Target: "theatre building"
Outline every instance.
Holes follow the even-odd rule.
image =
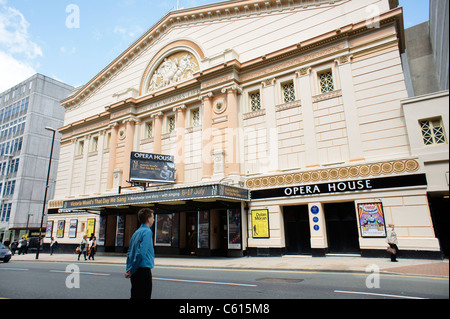
[[[55,197],[49,204],[46,243],[52,235],[64,248],[73,249],[85,234],[98,236],[99,250],[107,252],[126,252],[132,235],[138,226],[136,214],[140,208],[149,207],[155,211],[154,242],[157,255],[227,256],[303,254],[319,256],[336,253],[348,253],[366,256],[385,256],[387,224],[394,224],[399,238],[399,246],[405,255],[439,256],[440,252],[427,200],[427,177],[422,160],[412,154],[405,120],[400,101],[408,97],[400,57],[405,50],[402,8],[393,0],[367,1],[246,0],[225,2],[169,12],[126,50],[87,83],[61,102],[66,110],[64,126],[59,129],[62,136]]]

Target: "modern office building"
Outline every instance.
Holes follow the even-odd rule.
[[[2,241],[6,239],[13,240],[21,237],[25,234],[36,235],[40,226],[43,209],[44,195],[52,138],[52,133],[46,130],[45,127],[59,128],[63,124],[64,114],[64,109],[60,104],[60,100],[67,97],[72,91],[73,87],[40,74],[35,75],[0,94],[0,170],[1,174],[0,185],[1,192],[0,203],[0,228]],[[53,156],[53,168],[50,175],[49,199],[53,197],[56,171],[59,155],[59,134],[57,134]]]
[[[435,234],[427,198],[428,182],[423,160],[412,150],[401,102],[408,97],[401,57],[406,50],[402,11],[397,1],[333,0],[245,0],[224,2],[169,12],[126,50],[87,83],[62,102],[66,112],[64,124],[58,131],[63,134],[54,201],[50,201],[47,234],[72,250],[85,234],[98,236],[100,250],[124,253],[137,226],[136,213],[142,206],[155,209],[155,245],[157,254],[219,255],[223,256],[303,254],[318,256],[340,253],[382,257],[385,253],[387,225],[394,224],[399,237],[399,247],[405,256],[441,256],[441,247]]]
[[[408,98],[401,101],[403,111],[405,118],[412,155],[419,157],[424,164],[428,184],[427,191],[428,202],[436,236],[439,240],[442,252],[448,257],[450,253],[449,246],[450,242],[448,230],[450,226],[449,199],[449,150],[448,146],[449,118],[449,85],[448,81],[449,63],[448,45],[449,35],[449,2],[441,0],[430,0],[430,17],[428,21],[405,30],[406,51],[403,55],[403,60],[405,79],[407,84]]]

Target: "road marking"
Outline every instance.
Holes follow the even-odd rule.
[[[110,274],[100,273],[83,272],[79,272],[79,274],[91,275],[104,276],[110,276]],[[62,273],[72,274],[73,272],[62,271],[58,270],[49,270],[49,272]]]
[[[238,272],[254,272],[275,273],[310,274],[333,275],[363,276],[367,276],[367,272],[347,271],[349,272],[343,271],[343,272],[323,270],[316,270],[312,269],[308,270],[301,269],[295,270],[296,269],[288,270],[290,269],[275,270],[255,268],[216,268],[204,267],[174,266],[160,265],[162,266],[157,266],[153,269],[175,269],[202,270],[215,271]],[[403,274],[387,273],[381,270],[380,276],[386,277],[405,278],[423,279],[432,280],[443,280],[447,281],[450,279],[447,277],[442,277],[424,276]]]
[[[333,292],[338,293],[353,294],[368,295],[379,296],[396,298],[413,299],[426,299],[428,298],[416,297],[411,296],[393,295],[387,294],[371,293],[365,292],[347,291],[336,290]]]
[[[205,281],[189,280],[179,279],[163,278],[157,277],[153,277],[153,279],[158,280],[165,281],[184,282],[193,283],[208,284],[225,285],[238,286],[253,287],[257,287],[257,285],[251,284],[234,283],[226,282],[219,282]]]
[[[6,268],[0,267],[0,270],[12,270],[23,271],[27,271],[30,269],[15,268]]]

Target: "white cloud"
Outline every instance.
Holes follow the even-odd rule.
[[[43,56],[42,49],[34,42],[30,38],[28,31],[30,25],[21,12],[14,8],[8,5],[6,0],[0,0],[0,87],[0,91],[5,90],[32,75],[36,73],[35,69],[38,65],[36,59]]]
[[[37,44],[30,40],[30,37],[28,33],[29,24],[21,12],[12,7],[7,6],[5,0],[0,3],[0,45],[4,47],[9,53],[18,53],[23,54],[27,57],[32,59],[43,55],[41,48]]]
[[[0,92],[2,92],[30,77],[36,73],[35,69],[31,66],[25,63],[19,61],[4,52],[0,51]]]

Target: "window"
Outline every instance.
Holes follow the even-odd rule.
[[[91,152],[97,152],[98,150],[98,144],[99,138],[100,137],[96,136],[92,138],[91,147]]]
[[[254,92],[249,93],[250,111],[253,112],[257,111],[261,109],[261,99],[260,92],[258,91]]]
[[[145,138],[152,138],[153,136],[153,123],[151,120],[150,122],[146,122],[145,125],[145,130],[144,134]]]
[[[198,109],[193,109],[191,112],[191,127],[196,127],[200,126],[200,110]]]
[[[79,141],[78,144],[76,155],[83,155],[84,151],[84,141]]]
[[[283,97],[282,96],[283,102],[284,103],[286,103],[295,101],[295,92],[293,80],[289,82],[284,83],[280,86],[282,87],[282,91]]]
[[[331,70],[328,70],[321,73],[319,73],[319,85],[321,93],[326,93],[334,91],[334,85],[333,76]]]
[[[441,117],[436,119],[423,120],[419,121],[421,129],[422,134],[423,142],[425,146],[432,145],[445,144],[447,143],[444,132],[443,123]]]
[[[110,148],[111,136],[111,132],[108,132],[106,136],[106,140],[104,144],[104,148],[105,150]]]
[[[168,116],[167,119],[167,133],[171,133],[175,131],[176,126],[175,121],[175,116]]]
[[[11,207],[12,204],[10,203],[6,204],[3,204],[1,207],[1,221],[4,222],[8,222],[10,217]]]

